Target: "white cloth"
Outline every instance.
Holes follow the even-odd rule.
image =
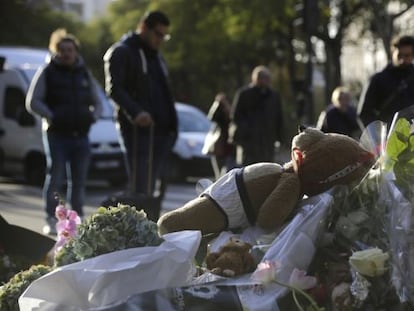
[[[19,298],[19,307],[21,311],[30,311],[34,310],[43,311],[57,310],[64,311],[91,310],[124,301],[131,295],[171,287],[178,287],[191,285],[195,272],[194,259],[200,244],[201,238],[201,231],[181,231],[163,235],[164,241],[160,246],[149,246],[126,249],[105,254],[60,267],[34,281]]]
[[[228,218],[228,229],[245,228],[250,226],[249,222],[244,210],[236,182],[236,174],[241,168],[235,168],[230,171],[220,178],[214,183],[205,190],[201,195],[206,195],[211,197],[218,205],[224,212]]]

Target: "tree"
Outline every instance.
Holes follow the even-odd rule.
[[[411,0],[407,1],[400,1],[378,0],[369,0],[369,6],[373,9],[367,14],[374,14],[371,12],[375,12],[375,15],[371,16],[370,21],[370,29],[375,36],[381,39],[388,60],[391,60],[391,48],[390,44],[392,40],[396,33],[395,21],[403,15],[413,7],[414,7],[414,4]],[[393,5],[396,8],[393,10],[389,7]]]
[[[289,41],[288,30],[293,13],[289,8],[292,1],[287,0],[281,1],[262,0],[258,1],[238,0],[186,1],[182,0],[168,1],[162,0],[146,1],[118,0],[110,7],[111,33],[119,39],[120,35],[136,24],[143,12],[151,8],[160,8],[171,17],[171,29],[172,39],[165,44],[164,53],[168,61],[177,99],[194,103],[203,108],[207,109],[216,92],[223,90],[232,95],[235,89],[248,81],[252,68],[258,64],[265,64],[270,67],[279,69],[283,73],[286,61],[289,57],[288,52]],[[276,76],[283,77],[282,73]]]
[[[71,16],[57,11],[51,10],[46,1],[37,1],[35,6],[30,1],[16,0],[0,1],[0,44],[5,45],[19,45],[41,47],[47,47],[51,30],[61,27],[66,28],[75,33],[83,26]]]
[[[342,84],[341,63],[342,48],[345,35],[348,28],[355,20],[355,17],[363,10],[365,1],[345,0],[337,0],[333,1],[323,0],[319,0],[313,8],[320,11],[314,13],[310,12],[310,15],[318,16],[319,20],[317,21],[312,34],[319,39],[323,41],[324,45],[326,59],[324,64],[326,88],[325,89],[325,99],[327,105],[330,101],[330,95],[335,87]]]
[[[350,26],[356,23],[361,24],[361,36],[367,33],[372,33],[375,37],[379,37],[383,42],[386,53],[390,58],[390,51],[389,47],[391,38],[396,34],[394,23],[397,18],[403,14],[413,6],[412,0],[371,0],[367,1],[363,0],[315,0],[318,5],[312,8],[320,12],[307,12],[312,16],[318,16],[319,19],[312,34],[324,43],[326,59],[324,63],[326,87],[325,90],[326,103],[328,104],[330,100],[330,95],[333,89],[342,83],[342,70],[340,61],[345,38]],[[395,12],[388,10],[391,3],[396,6],[401,8]]]

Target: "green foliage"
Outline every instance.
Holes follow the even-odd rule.
[[[304,43],[305,34],[302,26],[294,26],[301,14],[295,5],[302,1],[296,0],[219,0],[199,1],[177,0],[119,0],[111,2],[106,15],[87,24],[83,24],[70,15],[60,13],[49,8],[46,0],[27,1],[19,0],[0,1],[0,44],[8,44],[47,47],[51,31],[59,27],[64,27],[79,37],[82,44],[82,52],[87,64],[99,81],[103,84],[103,55],[110,45],[121,38],[124,33],[135,30],[143,13],[151,9],[161,9],[170,16],[172,40],[165,43],[163,51],[169,65],[171,79],[177,100],[191,103],[207,111],[217,91],[226,91],[231,98],[237,88],[249,82],[250,73],[253,67],[259,64],[264,64],[270,67],[274,73],[274,86],[281,92],[286,115],[294,115],[292,81],[302,77],[304,64],[295,61],[295,56],[307,54],[307,50],[294,48],[293,42]],[[334,60],[339,59],[343,37],[349,24],[357,17],[363,17],[362,21],[366,21],[363,31],[369,30],[375,17],[371,12],[376,12],[379,17],[386,14],[386,7],[391,0],[373,1],[367,2],[360,0],[341,0],[337,1],[317,0],[316,12],[312,12],[318,26],[316,36],[326,44],[328,94],[331,88],[340,82],[340,63]],[[339,26],[337,38],[330,36],[328,25],[332,21]],[[412,0],[398,0],[400,4],[412,5]],[[24,28],[20,25],[24,19]],[[373,9],[374,1],[377,6]]]
[[[103,86],[104,83],[103,56],[106,51],[113,42],[111,35],[109,24],[104,20],[96,20],[91,23],[83,27],[77,34],[78,37],[81,42],[82,46],[81,52],[85,61],[89,68],[97,79]]]
[[[154,7],[160,7],[169,14],[172,22],[171,26],[172,40],[165,45],[164,52],[170,67],[171,76],[177,99],[190,102],[199,106],[203,109],[207,110],[217,91],[226,91],[231,97],[236,89],[242,85],[249,82],[250,73],[253,67],[259,64],[274,65],[277,69],[275,49],[287,42],[285,29],[289,24],[289,15],[284,14],[286,5],[291,1],[238,1],[232,0],[198,1],[152,1]]]
[[[400,118],[396,123],[394,128],[388,140],[386,148],[387,159],[386,160],[386,169],[393,170],[396,178],[396,183],[407,197],[411,197],[414,193],[412,189],[412,180],[414,180],[414,134],[409,122],[405,118]]]
[[[164,241],[158,234],[158,229],[157,224],[147,219],[144,212],[133,207],[125,205],[119,205],[118,207],[104,208],[100,208],[92,215],[79,225],[77,235],[55,254],[55,266],[61,266],[111,252],[130,248],[146,246],[157,246]]]
[[[52,271],[51,267],[43,265],[35,265],[26,270],[18,273],[11,278],[8,283],[4,284],[0,289],[0,311],[19,311],[18,299],[29,286],[32,282],[44,275]]]
[[[47,47],[50,34],[55,28],[67,28],[69,32],[77,33],[81,26],[80,22],[77,21],[70,15],[51,10],[46,4],[33,7],[29,7],[24,1],[13,0],[9,1],[1,1],[0,6],[0,45],[17,45],[43,47]]]

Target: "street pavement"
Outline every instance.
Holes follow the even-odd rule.
[[[45,223],[44,203],[42,197],[42,188],[25,185],[21,181],[14,179],[0,176],[0,213],[9,223],[21,226],[37,232],[42,233],[42,229]],[[173,183],[168,186],[164,201],[163,201],[161,214],[179,207],[197,196],[195,186],[198,179],[194,178],[184,183]],[[92,214],[99,207],[101,202],[109,196],[121,190],[108,186],[107,182],[91,181],[87,184],[86,195],[86,200],[84,208],[85,216]],[[278,150],[275,161],[282,164],[288,161],[290,157],[289,150],[285,148]]]
[[[0,214],[11,224],[18,225],[40,233],[42,233],[42,229],[44,225],[45,214],[41,188],[25,185],[18,181],[10,178],[0,177]],[[189,181],[189,182],[177,184],[169,184],[166,195],[162,205],[162,213],[179,207],[196,196],[195,185],[195,181]],[[104,182],[95,182],[88,184],[86,192],[86,203],[84,207],[85,216],[92,214],[99,207],[101,202],[109,195],[121,190],[119,189],[111,188]]]

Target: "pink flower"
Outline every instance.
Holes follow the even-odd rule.
[[[57,241],[55,247],[55,252],[57,252],[73,237],[77,234],[77,225],[81,223],[81,220],[76,211],[71,210],[67,210],[63,204],[59,204],[56,208],[55,214],[58,219],[56,226],[58,236]]]
[[[309,310],[321,311],[325,308],[319,308],[314,299],[308,294],[303,290],[309,289],[316,286],[317,282],[316,277],[306,276],[306,272],[295,268],[292,272],[290,277],[289,284],[282,283],[277,280],[276,275],[277,271],[281,268],[281,264],[276,261],[264,261],[259,264],[255,272],[253,272],[252,277],[254,280],[260,282],[264,284],[273,282],[290,290],[291,290],[295,301],[295,303],[299,310],[304,310],[296,298],[296,295],[299,293],[310,303]]]
[[[81,223],[81,219],[78,215],[76,211],[72,210],[70,210],[66,213],[68,213],[67,216],[68,219],[76,222],[76,224],[80,224]]]
[[[71,233],[71,235],[75,235],[77,227],[77,223],[73,220],[68,220],[65,228],[67,228],[65,229]]]
[[[276,273],[277,271],[280,267],[280,263],[276,261],[266,261],[259,263],[257,268],[252,275],[252,278],[256,281],[263,283],[270,283],[276,279]]]
[[[72,236],[76,234],[77,224],[75,221],[71,220],[62,220],[57,223],[56,227],[58,234],[62,231],[68,231],[71,235]]]
[[[55,211],[55,215],[58,220],[62,220],[66,219],[68,210],[66,208],[63,204],[59,204],[56,208]]]
[[[58,233],[58,234],[65,229],[67,220],[65,219],[61,220],[59,220],[56,225],[56,229]]]
[[[317,283],[317,281],[316,277],[306,275],[306,271],[300,270],[296,268],[292,271],[289,281],[289,284],[294,287],[301,288],[299,289],[306,290],[315,287]]]
[[[66,238],[60,237],[59,237],[55,245],[55,253],[56,253],[66,244],[67,240]]]

